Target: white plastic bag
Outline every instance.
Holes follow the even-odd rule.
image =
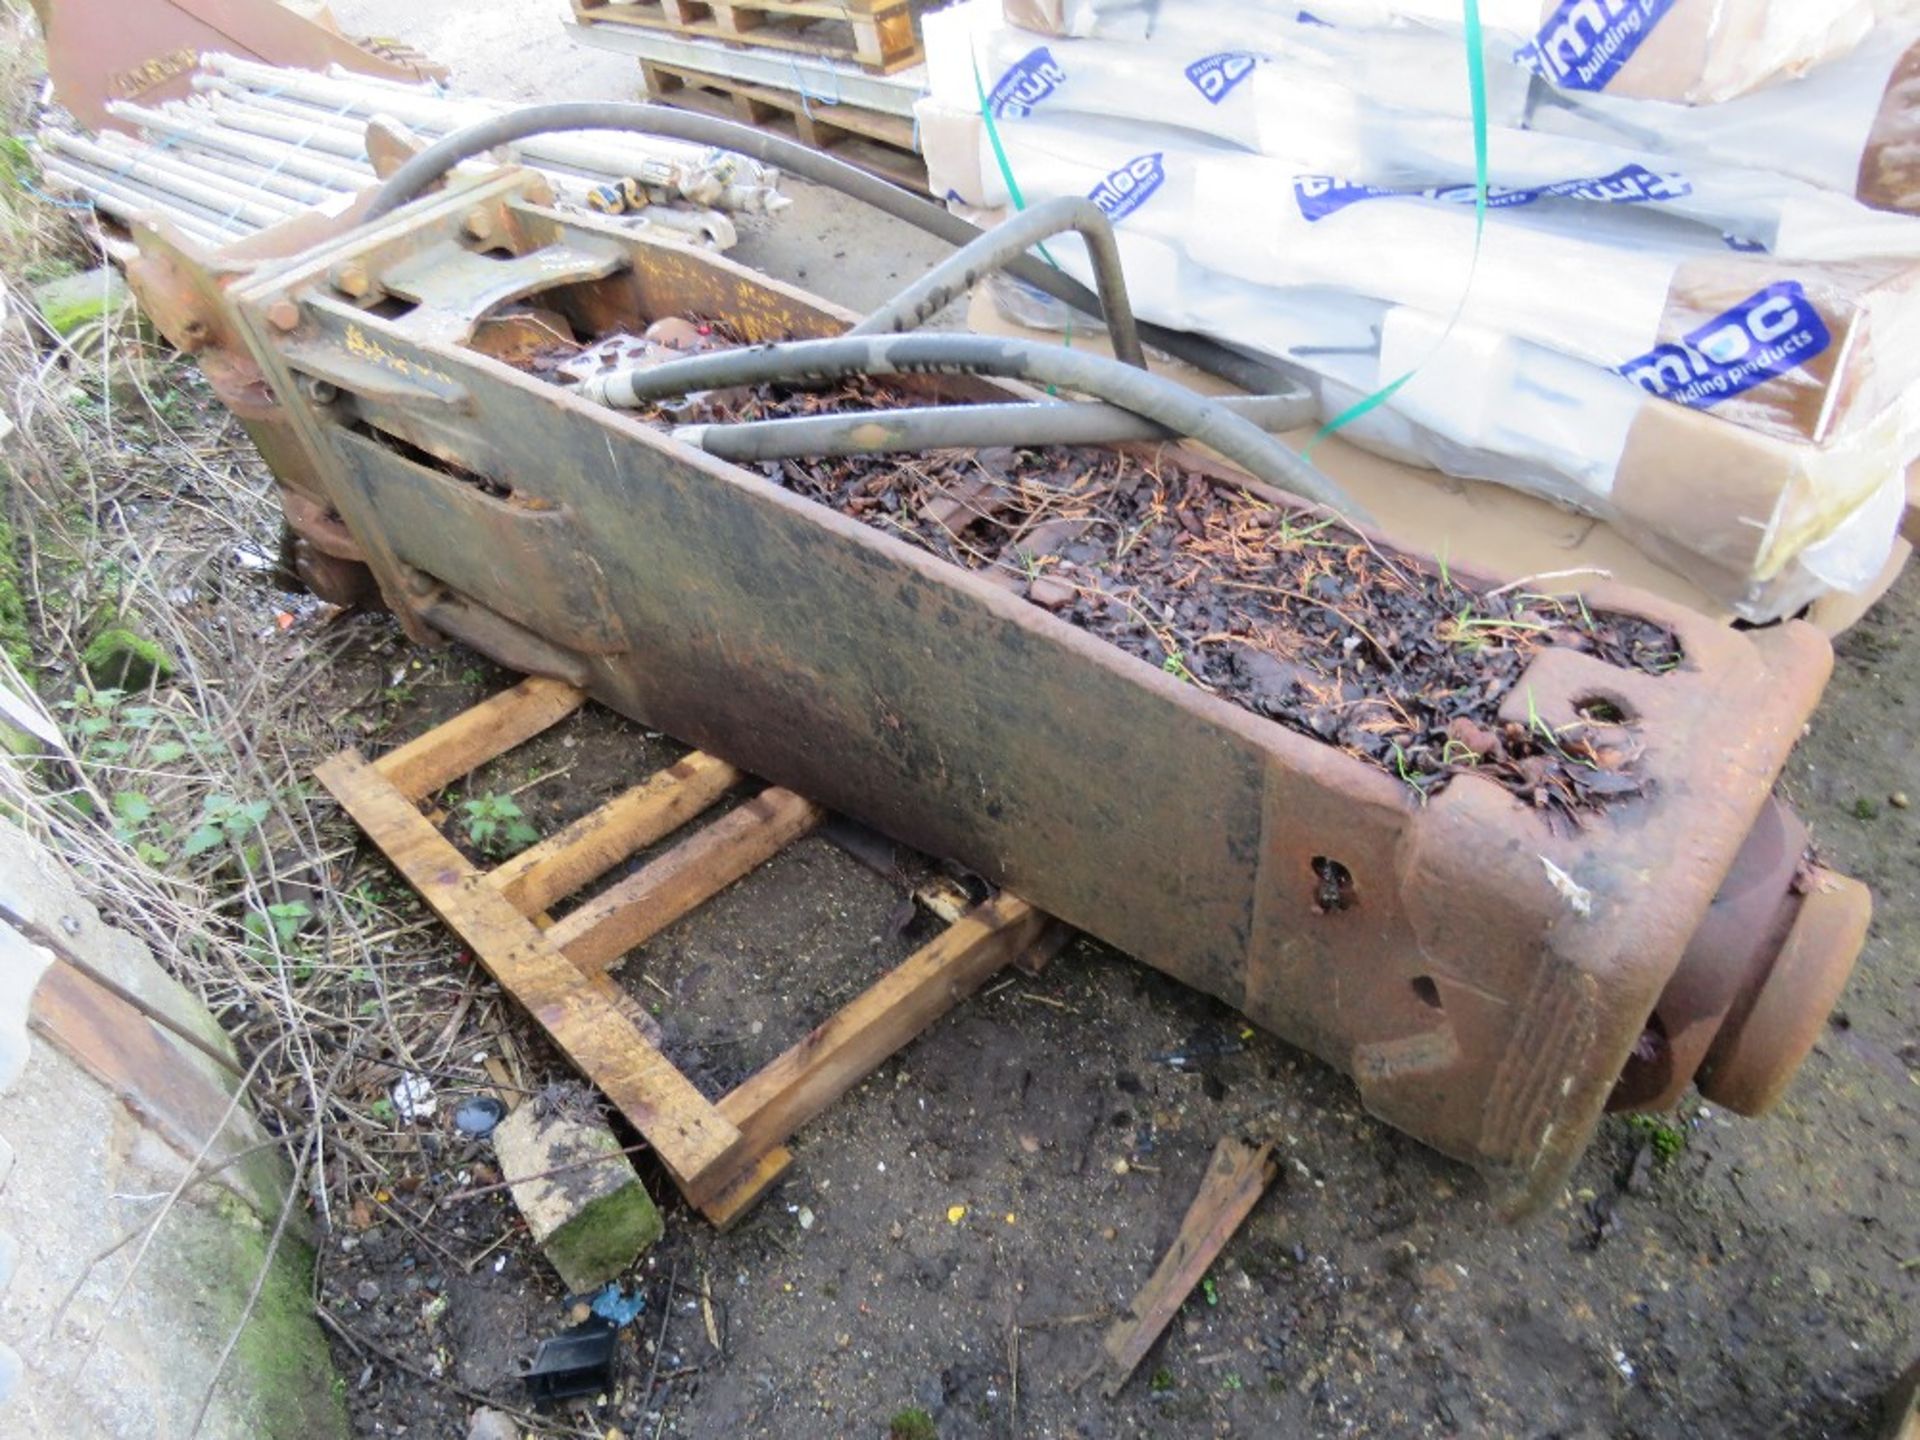
[[[1389,456],[1470,478],[1491,479],[1608,519],[1712,594],[1756,622],[1792,612],[1841,578],[1875,575],[1890,551],[1898,512],[1886,506],[1920,444],[1920,386],[1907,391],[1856,434],[1821,447],[1774,438],[1652,397],[1616,373],[1513,335],[1467,324],[1446,329],[1446,315],[1320,286],[1281,288],[1204,267],[1188,255],[1178,227],[1133,223],[1154,214],[1157,186],[1120,221],[1118,236],[1134,308],[1145,319],[1210,335],[1269,357],[1313,388],[1328,418],[1411,369],[1416,375],[1392,400],[1347,427],[1345,436]],[[993,169],[979,118],[922,102],[920,124],[939,154],[973,153],[975,165]],[[1047,246],[1059,264],[1084,282],[1092,278],[1082,245],[1068,236]],[[1116,209],[1153,177],[1147,167],[1101,192]],[[980,176],[941,172],[936,183],[984,192]],[[1820,574],[1797,559],[1816,546]]]
[[[1876,14],[1872,0],[1536,0],[1481,0],[1482,24],[1500,59],[1530,70],[1560,89],[1700,104],[1725,100],[1846,53],[1866,34]],[[1258,45],[1272,28],[1302,14],[1336,28],[1425,29],[1458,38],[1464,11],[1458,0],[1311,0],[1305,5],[1264,0],[1004,0],[1007,21],[1036,32],[1080,38],[1163,42],[1172,37],[1211,37],[1221,49]]]
[[[1065,195],[1089,195],[1124,233],[1153,236],[1203,270],[1285,292],[1317,287],[1445,315],[1465,296],[1463,321],[1559,351],[1617,374],[1657,396],[1781,438],[1823,444],[1855,434],[1920,377],[1920,262],[1801,263],[1730,251],[1709,233],[1679,221],[1662,225],[1639,213],[1659,192],[1658,177],[1604,177],[1498,196],[1478,237],[1470,186],[1401,193],[1300,171],[1274,158],[1192,146],[1179,133],[1142,125],[1044,122],[1038,116],[995,122],[1005,159],[1027,202]],[[995,208],[1011,198],[992,147],[976,141],[977,174],[936,176],[936,187]]]
[[[1220,51],[1216,39],[1159,38],[1149,45],[1063,38],[1043,43],[1002,21],[996,0],[975,0],[926,17],[929,91],[955,111],[984,107],[1001,120],[1101,117],[1129,122],[1141,119],[1191,132],[1190,145],[1210,141],[1287,160],[1299,170],[1372,186],[1424,189],[1469,183],[1474,175],[1474,145],[1463,51],[1457,38],[1431,34],[1364,35],[1281,19],[1269,31],[1261,51]],[[1732,167],[1699,152],[1680,159],[1658,150],[1659,126],[1615,130],[1569,111],[1549,112],[1564,134],[1530,129],[1526,78],[1508,66],[1505,83],[1490,87],[1489,181],[1501,191],[1567,191],[1628,197],[1703,225],[1728,242],[1795,259],[1847,259],[1870,255],[1920,255],[1920,227],[1783,172],[1796,145],[1821,145],[1810,132],[1786,126],[1774,146],[1784,158],[1764,166]],[[1689,115],[1678,107],[1631,104],[1614,108],[1627,114]],[[1804,169],[1824,164],[1809,153]]]
[[[1874,209],[1920,214],[1920,25],[1894,22],[1877,28],[1857,50],[1800,78],[1717,105],[1697,108],[1617,99],[1607,95],[1560,97],[1557,104],[1538,107],[1530,123],[1535,129],[1642,147],[1654,147],[1686,164],[1705,163],[1773,171],[1861,201]]]

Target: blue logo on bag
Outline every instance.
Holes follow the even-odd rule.
[[[1596,203],[1625,204],[1676,200],[1692,194],[1692,186],[1683,176],[1654,172],[1636,163],[1630,163],[1612,174],[1595,178],[1569,180],[1540,187],[1536,193],[1541,197],[1578,199]]]
[[[1540,186],[1518,188],[1489,186],[1487,200],[1489,210],[1515,208],[1552,198],[1581,200],[1594,203],[1627,204],[1677,200],[1692,193],[1691,184],[1681,175],[1656,173],[1636,163],[1605,176],[1571,179]],[[1305,220],[1313,223],[1363,200],[1416,198],[1471,207],[1475,201],[1475,186],[1468,184],[1431,187],[1388,188],[1350,182],[1333,176],[1311,175],[1294,178],[1296,202]]]
[[[1723,243],[1730,249],[1742,253],[1764,253],[1768,248],[1764,242],[1735,234],[1726,231],[1722,236]]]
[[[1515,53],[1514,61],[1537,72],[1550,82],[1563,88],[1586,91],[1602,91],[1627,63],[1660,20],[1670,11],[1677,0],[1562,0],[1532,42]]]
[[[1066,72],[1046,46],[1036,48],[1008,70],[989,95],[988,107],[993,116],[1018,119],[1030,115],[1036,106],[1053,94],[1066,79]]]
[[[1296,13],[1296,23],[1327,28],[1336,28],[1333,23],[1302,9]]]
[[[1110,221],[1118,222],[1142,206],[1164,184],[1165,176],[1162,151],[1137,157],[1108,175],[1089,193],[1089,197],[1106,215]]]
[[[1224,52],[1200,59],[1186,68],[1185,75],[1208,103],[1218,106],[1231,91],[1250,75],[1258,64],[1257,56],[1244,52]]]
[[[1390,189],[1351,182],[1329,175],[1304,175],[1295,177],[1294,188],[1296,202],[1304,218],[1310,223],[1319,221],[1351,205],[1367,199],[1400,197],[1417,192]]]
[[[1766,287],[1676,342],[1661,345],[1620,367],[1618,372],[1655,396],[1694,408],[1708,408],[1808,362],[1823,353],[1831,343],[1831,333],[1796,281],[1782,281]]]

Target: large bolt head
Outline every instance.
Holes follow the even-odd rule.
[[[329,277],[331,284],[343,293],[355,299],[365,298],[373,289],[372,281],[363,265],[356,262],[346,262],[334,268]]]

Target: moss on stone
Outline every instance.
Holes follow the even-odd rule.
[[[544,1243],[542,1249],[570,1289],[579,1294],[599,1286],[628,1268],[639,1254],[658,1240],[665,1228],[658,1209],[644,1187],[637,1179],[614,1192],[594,1200]]]
[[[108,626],[96,634],[83,651],[81,660],[90,682],[94,687],[141,691],[170,678],[174,669],[173,663],[158,644],[124,626]]]
[[[21,586],[19,558],[14,531],[4,512],[0,509],[0,647],[24,676],[32,677],[27,608]],[[0,482],[0,502],[4,501],[8,486]]]
[[[102,266],[83,273],[62,275],[33,287],[33,298],[44,322],[57,336],[70,337],[86,325],[132,309],[132,295],[119,271],[110,266]]]
[[[261,1440],[346,1440],[351,1426],[324,1335],[314,1315],[311,1298],[314,1252],[305,1242],[286,1234],[281,1240],[221,1383],[224,1393],[239,1402],[249,1435]],[[210,1223],[194,1229],[200,1241],[181,1254],[198,1299],[223,1332],[241,1323],[248,1295],[267,1260],[268,1229],[250,1208],[227,1192],[216,1192],[212,1203],[194,1206]]]

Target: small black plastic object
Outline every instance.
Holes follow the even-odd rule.
[[[484,1138],[490,1135],[507,1113],[505,1104],[493,1096],[474,1096],[461,1103],[454,1113],[455,1126],[464,1134],[477,1138]]]
[[[538,1404],[603,1393],[612,1389],[618,1328],[597,1316],[542,1341],[530,1365],[523,1374],[533,1401]]]

